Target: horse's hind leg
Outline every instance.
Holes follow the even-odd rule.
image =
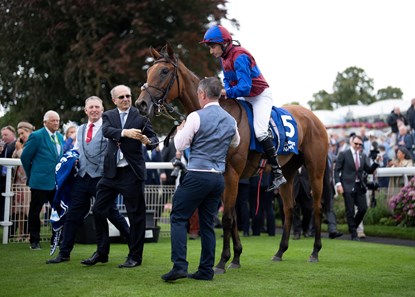
[[[312,254],[311,254],[309,258],[309,262],[317,262],[319,261],[318,257],[319,251],[320,251],[322,247],[321,238],[321,203],[315,199],[314,200],[314,205],[313,207],[314,211],[314,215],[313,220],[314,218],[315,233],[315,237]]]
[[[313,249],[312,253],[309,258],[309,262],[319,262],[318,255],[322,247],[321,238],[321,203],[323,191],[323,187],[330,187],[329,178],[329,171],[325,170],[325,166],[321,166],[317,168],[309,166],[308,173],[309,174],[312,191],[314,216],[315,237]],[[321,163],[317,163],[320,165],[325,163],[322,159]]]
[[[321,201],[323,193],[323,187],[326,191],[330,185],[330,172],[326,170],[326,166],[323,165],[326,164],[327,160],[323,155],[321,159],[317,160],[316,156],[312,159],[314,163],[309,163],[307,169],[308,174],[313,198],[314,223],[315,231],[314,243],[313,250],[309,258],[308,262],[318,262],[318,255],[320,251],[322,246],[321,241]]]

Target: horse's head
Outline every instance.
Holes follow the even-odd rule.
[[[147,71],[147,81],[141,88],[141,92],[135,103],[141,114],[150,117],[160,114],[164,114],[172,112],[173,107],[169,104],[176,98],[179,97],[180,90],[179,86],[178,67],[178,60],[175,56],[173,51],[169,44],[168,44],[159,52],[150,46],[151,55],[154,59],[154,63]]]

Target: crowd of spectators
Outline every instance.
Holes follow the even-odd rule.
[[[394,107],[387,119],[388,128],[376,129],[368,129],[366,125],[347,129],[328,129],[330,145],[333,149],[334,160],[337,155],[350,147],[349,138],[356,134],[362,138],[363,146],[363,151],[372,161],[379,153],[382,157],[380,167],[408,167],[413,166],[415,159],[415,97],[406,112],[402,113],[399,107]],[[266,209],[275,209],[274,205],[278,194],[267,195],[258,190],[258,181],[241,180],[240,187],[242,193],[249,193],[238,200],[237,209],[239,216],[238,225],[244,236],[257,235],[262,231],[271,235],[275,235],[275,221],[270,219],[276,213],[267,213]],[[19,158],[30,134],[35,130],[35,126],[22,120],[17,127],[17,131],[10,125],[5,126],[1,129],[2,139],[0,146],[0,157],[11,158]],[[20,239],[23,235],[28,233],[28,226],[27,221],[31,193],[18,193],[12,199],[11,218],[17,222],[10,230],[10,235],[16,235]],[[147,162],[167,162],[174,161],[176,151],[173,140],[171,146],[163,148],[159,146],[149,152],[143,145],[143,154]],[[176,178],[171,175],[171,170],[147,170],[147,177],[146,184],[159,185],[172,185],[176,183]],[[75,122],[69,121],[61,127],[64,140],[61,144],[63,153],[73,148],[76,144],[76,132],[79,126]],[[403,184],[403,178],[376,177],[375,171],[374,179],[390,199]],[[26,175],[23,167],[18,167],[13,173],[13,184],[26,184]],[[294,234],[296,239],[302,235],[309,236],[312,231],[312,226],[305,227],[306,223],[300,222]],[[312,214],[298,202],[296,214],[305,213],[306,221]],[[262,201],[270,201],[265,208],[261,205],[256,205],[258,195],[265,196]],[[5,180],[5,168],[2,168],[1,179],[2,192],[4,192]],[[0,218],[4,213],[4,199],[0,199]],[[359,237],[365,237],[362,223],[358,229]],[[265,185],[270,180],[266,176],[262,181],[261,185]],[[23,220],[17,220],[18,217],[23,217]],[[295,197],[300,201],[302,197]]]

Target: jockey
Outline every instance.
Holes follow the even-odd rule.
[[[255,136],[264,148],[265,154],[271,166],[274,176],[274,180],[267,190],[268,192],[277,189],[286,182],[277,158],[277,151],[268,132],[268,126],[273,104],[272,95],[268,84],[259,69],[253,56],[244,48],[240,46],[239,42],[233,44],[231,36],[227,29],[220,25],[214,25],[205,33],[204,38],[200,43],[205,43],[209,48],[212,55],[220,60],[224,76],[224,89],[221,94],[226,98],[235,98],[245,100],[252,105],[254,117],[253,119]]]

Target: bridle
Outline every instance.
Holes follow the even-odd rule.
[[[174,66],[174,70],[171,74],[171,76],[167,86],[165,89],[160,88],[156,86],[145,83],[141,88],[142,91],[146,91],[149,95],[152,103],[155,108],[155,115],[160,117],[160,115],[175,121],[181,121],[185,119],[185,116],[178,111],[172,104],[167,103],[167,97],[169,93],[175,82],[177,82],[178,95],[175,99],[180,98],[180,85],[178,73],[178,65],[170,59],[166,57],[164,57],[154,61],[153,65],[164,62],[170,64]],[[161,96],[157,96],[151,93],[150,89],[154,89],[162,94]],[[180,117],[178,119],[171,115],[176,114]]]

